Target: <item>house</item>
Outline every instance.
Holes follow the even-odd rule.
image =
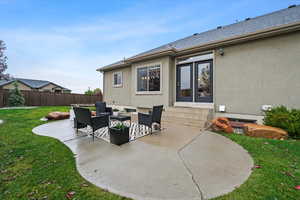
[[[188,112],[194,109],[209,109],[214,116],[224,116],[236,119],[247,119],[261,121],[264,110],[277,105],[283,105],[293,108],[300,108],[300,6],[293,5],[288,8],[253,18],[248,18],[242,21],[229,25],[216,27],[215,29],[200,33],[196,33],[187,37],[161,46],[106,66],[103,66],[96,70],[103,73],[104,101],[111,104],[132,106],[138,108],[150,107],[153,105],[162,104],[167,108],[190,108]]]
[[[21,90],[46,92],[65,93],[71,93],[71,90],[63,87],[57,84],[53,83],[49,81],[41,80],[26,79],[20,78],[13,78],[9,80],[0,80],[0,89],[13,89],[14,87],[14,82],[17,81],[19,89]]]

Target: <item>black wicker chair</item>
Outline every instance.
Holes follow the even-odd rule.
[[[80,128],[84,126],[86,127],[88,125],[92,128],[93,142],[94,140],[94,132],[100,128],[109,127],[109,117],[108,115],[104,115],[93,117],[92,118],[90,110],[86,108],[74,107],[74,111],[77,123],[81,124],[83,126],[77,126],[76,128],[78,132],[78,128]]]
[[[106,104],[106,102],[101,102],[99,101],[95,103],[96,110],[96,114],[97,116],[106,115],[112,115],[113,113],[113,112],[111,107],[107,107]]]
[[[152,135],[152,124],[155,123],[159,124],[159,130],[161,130],[161,118],[163,109],[163,105],[158,105],[160,106],[153,106],[152,112],[151,110],[149,113],[149,114],[142,113],[138,113],[138,127],[140,132],[140,125],[143,125],[149,127],[151,131],[150,132]]]

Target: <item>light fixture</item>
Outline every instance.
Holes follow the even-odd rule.
[[[219,55],[224,56],[224,49],[223,48],[219,48],[218,51]]]

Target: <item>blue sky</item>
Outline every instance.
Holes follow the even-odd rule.
[[[83,1],[59,0],[0,0],[0,39],[5,41],[8,49],[7,54],[9,61],[8,72],[15,77],[49,80],[71,89],[75,92],[81,93],[89,87],[93,88],[102,87],[102,75],[94,70],[99,67],[114,62],[141,52],[192,34],[215,28],[220,25],[226,25],[249,17],[253,17],[281,9],[293,4],[300,4],[300,0],[234,0],[221,1],[203,0],[194,1],[182,0],[172,0],[168,1],[162,0],[125,0],[115,1],[87,0]]]

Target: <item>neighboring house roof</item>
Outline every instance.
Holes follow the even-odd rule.
[[[171,53],[168,55],[171,55],[184,50],[195,47],[199,47],[203,45],[228,39],[246,35],[254,33],[259,31],[266,30],[283,26],[296,23],[300,23],[300,5],[295,6],[291,6],[288,8],[253,18],[248,18],[243,21],[232,24],[225,26],[220,26],[215,29],[200,33],[197,33],[179,40],[172,42],[150,50],[136,55],[127,59],[105,66],[96,70],[100,71],[109,70],[118,67],[128,65],[132,61],[136,59],[155,54],[164,55],[163,53]]]
[[[0,87],[1,87],[5,85],[9,84],[15,81],[18,81],[33,89],[39,89],[44,87],[50,84],[52,84],[63,89],[64,90],[69,90],[70,92],[70,89],[65,88],[49,81],[41,80],[28,79],[18,78],[13,78],[9,80],[0,80]]]

